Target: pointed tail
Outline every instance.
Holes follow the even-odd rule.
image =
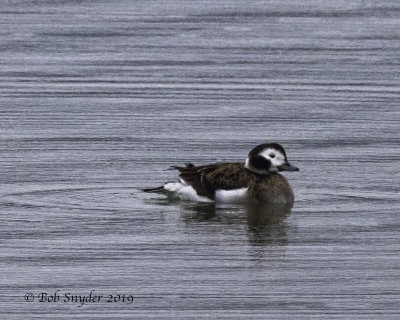
[[[159,186],[161,187],[149,188],[142,189],[142,191],[152,193],[150,192],[157,193],[163,193],[167,191],[168,190],[165,190],[164,186]]]

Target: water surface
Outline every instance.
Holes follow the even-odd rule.
[[[0,4],[0,168],[1,314],[8,319],[132,319],[322,319],[398,319],[400,302],[399,253],[399,120],[399,49],[400,7],[397,1],[251,1],[129,1],[17,1]],[[161,196],[142,193],[138,188],[155,186],[176,178],[169,166],[191,161],[198,165],[218,161],[243,161],[250,149],[259,143],[274,141],[284,145],[290,161],[302,171],[285,174],[295,191],[296,201],[292,210],[249,211],[240,206],[213,206],[191,203],[169,202]],[[38,302],[38,293],[54,294],[57,289],[62,294],[133,294],[133,303],[98,303]],[[27,292],[36,295],[33,303],[23,300]]]

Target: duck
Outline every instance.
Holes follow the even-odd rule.
[[[259,203],[280,204],[293,204],[294,200],[294,192],[287,179],[278,172],[285,171],[299,171],[299,168],[289,163],[285,150],[279,143],[264,143],[252,148],[244,162],[222,162],[197,166],[192,163],[186,163],[185,166],[172,166],[171,169],[175,169],[179,171],[179,182],[169,182],[160,187],[141,189],[145,192],[153,192],[176,196],[183,200],[190,200],[202,202],[213,202],[220,203],[241,202],[255,204]]]

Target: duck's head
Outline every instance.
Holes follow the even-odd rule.
[[[284,148],[280,145],[276,143],[272,143],[268,144],[263,144],[259,145],[251,150],[245,162],[245,168],[249,170],[258,174],[264,174],[275,173],[281,171],[299,171],[299,169],[288,162],[286,154]]]

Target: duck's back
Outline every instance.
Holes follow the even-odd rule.
[[[214,164],[197,167],[189,163],[186,167],[174,167],[180,171],[180,178],[195,189],[198,195],[205,196],[214,199],[216,190],[233,190],[242,188],[246,188],[253,182],[257,180],[257,175],[245,169],[243,163],[218,163]]]
[[[196,166],[189,164],[185,167],[175,167],[181,171],[180,177],[194,188],[197,194],[221,201],[228,201],[232,199],[241,199],[247,202],[254,203],[274,203],[285,204],[294,202],[294,194],[292,189],[285,177],[277,173],[273,173],[265,175],[260,175],[245,169],[243,163],[218,163],[204,166]]]
[[[247,187],[253,182],[257,179],[257,175],[245,169],[243,163],[220,163],[214,166],[210,165],[199,167],[199,171],[203,173],[203,178],[212,183],[215,189],[219,189],[230,190],[240,188]]]

